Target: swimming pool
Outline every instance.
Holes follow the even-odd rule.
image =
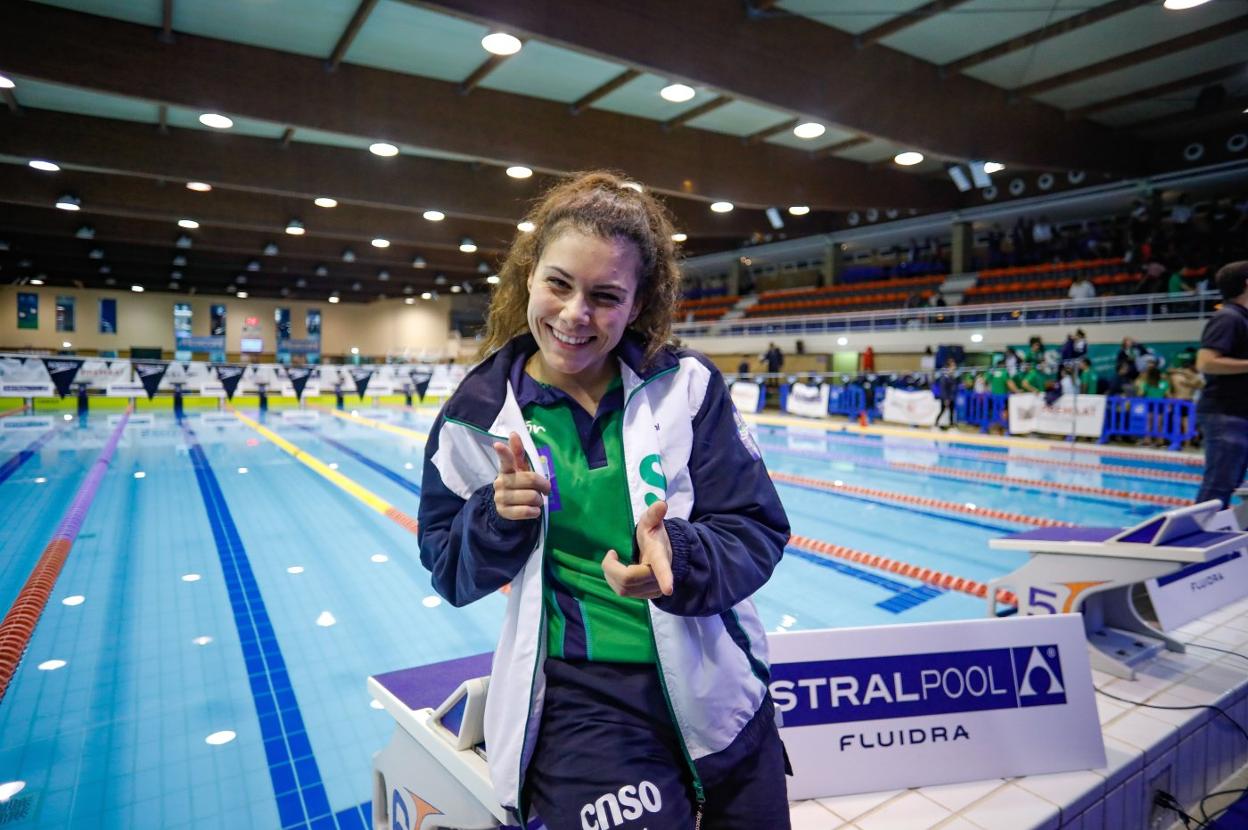
[[[368,827],[371,757],[391,735],[393,720],[371,704],[364,679],[373,674],[492,649],[505,602],[498,594],[460,610],[440,601],[419,561],[414,536],[424,437],[434,413],[393,407],[349,413],[323,409],[194,413],[180,424],[164,413],[94,414],[84,422],[57,414],[0,417],[0,610],[12,605],[112,434],[120,440],[22,661],[0,705],[0,783],[24,781],[24,787],[0,804],[0,827]],[[1200,467],[1159,456],[1023,443],[1007,449],[973,439],[946,441],[922,431],[885,437],[761,421],[756,434],[792,522],[795,541],[756,601],[770,631],[979,617],[987,608],[973,587],[1015,569],[1026,555],[988,549],[989,538],[1045,522],[1124,525],[1196,495]],[[923,568],[961,587],[944,590],[917,576]]]

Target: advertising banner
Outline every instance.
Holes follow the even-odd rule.
[[[164,361],[132,361],[133,368],[144,388],[149,400],[153,397],[167,371],[169,363]]]
[[[1146,580],[1145,585],[1162,630],[1168,632],[1212,612],[1248,595],[1248,549],[1240,549],[1204,562],[1192,564],[1170,574]],[[1204,527],[1204,531],[1234,531],[1240,529],[1231,509],[1225,509],[1216,514]]]
[[[55,387],[58,395],[63,398],[70,392],[70,387],[82,366],[84,361],[76,358],[43,358],[43,364]]]
[[[793,383],[789,389],[786,402],[786,409],[788,413],[805,417],[822,418],[827,415],[829,391],[827,384],[814,385],[802,383]]]
[[[734,381],[730,387],[730,395],[734,405],[739,412],[756,413],[762,410],[764,402],[764,386],[750,381]]]
[[[1045,404],[1043,396],[1038,393],[1018,393],[1009,395],[1009,429],[1012,434],[1024,434],[1034,432],[1057,435],[1072,435],[1087,437],[1099,437],[1103,431],[1106,400],[1105,395],[1081,394],[1076,396],[1062,395],[1051,407]]]
[[[770,691],[782,721],[781,735],[794,769],[787,795],[793,800],[958,782],[1104,767],[1106,763],[1081,614],[1067,614],[809,631],[768,635],[772,664]]]
[[[887,422],[900,423],[919,426],[934,426],[940,409],[940,403],[929,390],[904,390],[886,386],[883,403],[881,409],[882,419]]]

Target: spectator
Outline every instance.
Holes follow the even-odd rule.
[[[767,351],[762,355],[761,360],[765,363],[768,373],[775,374],[780,372],[784,363],[783,353],[777,345],[773,342],[770,343]]]
[[[1087,346],[1086,335],[1082,329],[1077,329],[1074,334],[1068,334],[1061,350],[1060,357],[1062,363],[1066,364],[1070,362],[1079,360],[1085,356],[1087,351]]]
[[[1096,297],[1096,288],[1086,274],[1081,274],[1074,279],[1068,291],[1068,297],[1073,300],[1080,301],[1091,299]]]
[[[1053,237],[1053,228],[1046,216],[1041,216],[1038,221],[1032,225],[1032,240],[1041,259],[1046,258],[1051,248]]]
[[[1038,363],[1031,366],[1029,370],[1024,373],[1021,384],[1023,391],[1043,394],[1052,380],[1051,375],[1045,371],[1043,363]]]
[[[935,422],[938,427],[942,417],[947,410],[949,416],[949,424],[940,428],[945,429],[951,426],[956,426],[955,405],[958,387],[957,364],[953,358],[948,358],[944,368],[940,373],[937,380],[936,389],[940,402],[940,408]]]
[[[947,303],[939,288],[932,293],[928,299],[928,307],[946,307]]]
[[[1134,372],[1134,364],[1120,361],[1116,365],[1115,375],[1110,378],[1106,392],[1109,396],[1131,396],[1134,391],[1134,381],[1138,374]]]
[[[1120,349],[1116,357],[1115,364],[1119,369],[1124,365],[1128,367],[1127,375],[1130,382],[1134,382],[1140,373],[1137,365],[1141,356],[1141,347],[1132,338],[1128,337],[1123,339]]]
[[[1197,418],[1205,445],[1205,472],[1196,502],[1217,499],[1228,507],[1231,494],[1243,481],[1248,468],[1248,260],[1225,265],[1216,275],[1216,284],[1224,299],[1223,307],[1205,324],[1195,366],[1205,375],[1206,385],[1197,406]]]
[[[1171,295],[1192,294],[1192,288],[1184,278],[1183,269],[1179,268],[1172,273],[1169,279],[1167,289],[1167,293]]]
[[[1136,382],[1136,397],[1152,400],[1164,399],[1169,396],[1170,384],[1162,375],[1157,363],[1150,361]],[[1140,442],[1145,446],[1155,445],[1159,447],[1165,446],[1169,442],[1161,436],[1164,429],[1164,412],[1159,408],[1148,412],[1148,425],[1149,435]]]
[[[1001,355],[994,355],[993,364],[986,374],[987,391],[994,395],[1002,395],[1007,394],[1011,391],[1009,387],[1010,374]]]
[[[1079,391],[1083,394],[1097,394],[1100,386],[1100,379],[1093,367],[1091,361],[1086,357],[1082,357],[1079,362]]]
[[[748,360],[743,356],[738,366],[738,374],[742,376],[748,375],[750,370]]]
[[[1178,400],[1195,402],[1199,398],[1200,392],[1205,383],[1203,377],[1193,368],[1194,356],[1189,352],[1181,356],[1178,360],[1178,366],[1170,370],[1167,374],[1170,385],[1170,397]],[[1182,415],[1181,429],[1183,434],[1187,435],[1189,430],[1188,415],[1185,409]],[[1194,445],[1199,443],[1199,438],[1189,440]]]

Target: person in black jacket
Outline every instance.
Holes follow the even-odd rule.
[[[936,391],[940,401],[940,410],[935,420],[938,426],[946,410],[949,414],[949,424],[943,428],[956,425],[955,405],[958,387],[957,364],[953,358],[949,358],[946,362],[945,368],[940,372],[936,382]]]
[[[1217,274],[1216,283],[1224,299],[1222,307],[1205,325],[1195,365],[1205,376],[1206,384],[1197,406],[1197,420],[1204,437],[1206,466],[1196,502],[1217,498],[1227,507],[1232,492],[1243,483],[1248,467],[1248,260],[1227,264]]]

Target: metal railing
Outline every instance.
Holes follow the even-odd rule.
[[[896,309],[801,316],[747,317],[703,323],[679,323],[673,329],[683,339],[753,335],[816,334],[820,333],[966,329],[1003,329],[1067,322],[1082,325],[1109,323],[1195,319],[1202,320],[1212,315],[1221,300],[1217,291],[1199,294],[1170,295],[1166,294],[1117,295],[1080,300],[1061,299],[925,308]]]

